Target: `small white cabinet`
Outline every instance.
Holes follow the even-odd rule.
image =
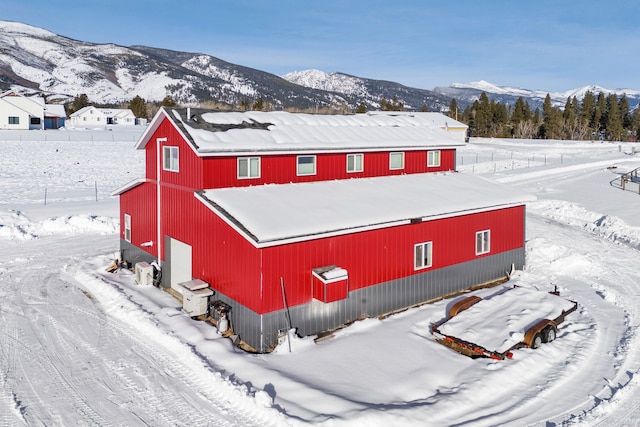
[[[183,311],[191,317],[194,317],[206,314],[208,311],[208,305],[209,297],[215,292],[209,288],[209,284],[199,279],[195,279],[190,281],[179,283],[182,291],[183,301]]]

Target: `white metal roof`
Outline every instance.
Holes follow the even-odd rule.
[[[143,149],[158,124],[159,118],[168,117],[177,124],[180,130],[191,143],[197,153],[204,156],[249,153],[291,152],[314,151],[318,152],[337,151],[412,150],[454,147],[464,145],[428,117],[419,114],[389,115],[380,114],[376,115],[362,114],[350,115],[325,115],[290,113],[281,111],[265,112],[252,111],[242,112],[218,112],[184,109],[176,109],[168,111],[162,109],[151,123],[149,132],[145,133],[136,147]]]
[[[366,229],[382,228],[407,223],[412,219],[423,218],[447,217],[521,204],[535,200],[535,196],[522,194],[506,186],[475,176],[453,172],[449,173],[430,173],[291,184],[284,184],[207,190],[197,196],[215,212],[260,247],[289,240],[306,240],[329,234],[343,234]]]

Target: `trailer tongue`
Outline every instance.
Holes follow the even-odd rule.
[[[495,292],[482,298],[476,295],[460,298],[451,305],[446,319],[433,325],[432,332],[438,342],[470,357],[488,357],[496,359],[512,358],[512,350],[523,347],[538,348],[542,343],[551,342],[556,338],[558,326],[563,322],[566,316],[577,309],[577,303],[560,297],[557,292],[546,292],[524,287],[502,287]]]

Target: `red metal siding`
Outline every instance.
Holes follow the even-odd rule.
[[[361,178],[405,174],[446,171],[455,170],[455,149],[441,150],[441,165],[437,167],[427,167],[427,157],[426,150],[405,152],[405,168],[400,170],[389,170],[389,152],[370,152],[364,153],[363,161],[364,167],[362,172],[347,173],[347,153],[316,154],[316,175],[304,176],[297,176],[296,172],[297,164],[297,155],[287,154],[260,156],[261,168],[260,177],[253,179],[237,179],[237,157],[212,157],[204,158],[204,188],[208,189],[280,183],[322,181],[338,179]],[[349,154],[357,154],[357,151]]]
[[[209,224],[208,232],[201,235],[202,250],[206,253],[197,270],[204,273],[202,278],[212,284],[214,288],[230,296],[258,313],[266,313],[283,308],[281,280],[284,281],[289,305],[293,306],[310,302],[314,295],[311,269],[332,264],[345,268],[349,273],[349,291],[421,273],[428,270],[414,270],[414,244],[433,241],[433,261],[432,270],[475,259],[475,232],[487,229],[491,229],[491,252],[485,256],[524,247],[524,206],[506,209],[358,233],[290,244],[258,250],[254,248],[243,238],[211,212],[204,214],[204,222]]]
[[[162,165],[162,152],[159,160],[161,173],[160,181],[166,184],[171,184],[196,189],[203,189],[203,166],[202,161],[196,154],[189,143],[184,140],[181,135],[175,127],[169,120],[165,118],[151,137],[145,148],[146,154],[146,177],[155,181],[157,178],[158,158],[156,152],[158,143],[161,147],[168,146],[177,146],[179,150],[179,172],[175,172],[163,170]],[[157,142],[158,138],[162,139],[166,138],[167,141]]]
[[[319,279],[313,275],[313,298],[326,303],[332,302],[347,298],[348,294],[348,280],[346,279],[329,283],[324,283]]]
[[[156,222],[157,215],[156,206],[156,186],[150,183],[144,183],[124,193],[120,197],[120,236],[124,239],[124,214],[129,214],[131,217],[131,243],[136,246],[140,247],[150,254],[157,257],[157,246],[155,243],[157,239]],[[154,245],[150,247],[141,247],[142,242],[154,241]]]

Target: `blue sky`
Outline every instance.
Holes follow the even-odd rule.
[[[208,54],[226,61],[278,74],[314,68],[327,72],[338,71],[357,76],[398,82],[410,86],[428,89],[453,83],[485,80],[498,85],[553,91],[564,91],[592,84],[611,89],[640,89],[639,69],[640,61],[640,7],[636,0],[603,0],[479,1],[459,0],[455,2],[420,0],[324,0],[320,1],[288,0],[192,0],[188,1],[138,0],[123,2],[10,0],[3,7],[1,19],[17,21],[43,28],[67,37],[95,43],[114,43],[126,46],[141,45]]]

